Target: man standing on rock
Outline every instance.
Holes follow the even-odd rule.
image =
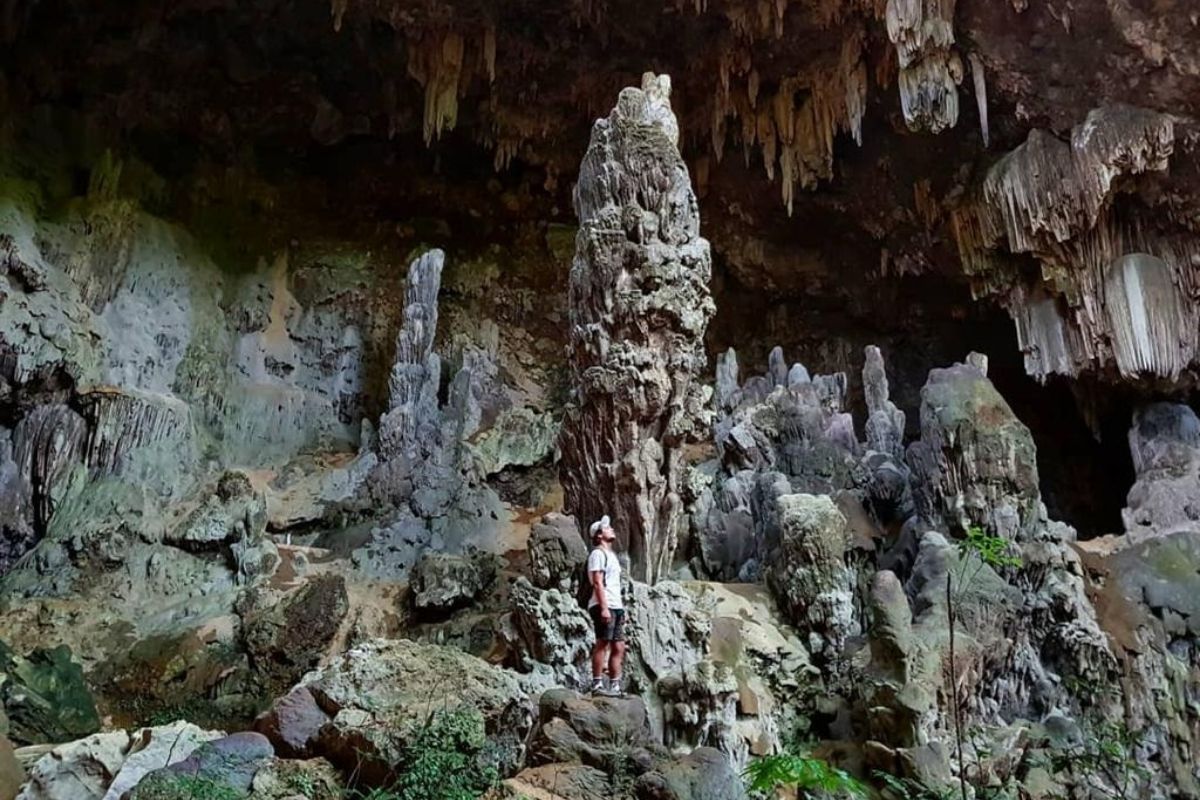
[[[589,527],[593,546],[587,561],[587,575],[592,589],[587,608],[595,626],[596,642],[592,651],[592,692],[610,696],[621,696],[622,692],[621,672],[625,649],[624,634],[625,611],[623,607],[621,588],[621,566],[613,548],[616,536],[610,524],[610,518],[606,515]],[[608,684],[603,678],[607,660]]]

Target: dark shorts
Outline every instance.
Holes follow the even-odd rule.
[[[611,617],[610,622],[605,622],[601,617],[599,606],[593,606],[588,610],[594,624],[596,639],[603,642],[624,642],[624,631],[625,613],[624,609],[610,609]]]

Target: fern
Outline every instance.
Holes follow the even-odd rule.
[[[752,792],[770,794],[781,788],[794,788],[806,796],[813,793],[856,798],[865,798],[869,795],[865,785],[842,770],[821,759],[806,755],[783,753],[756,759],[747,766],[744,772],[747,788]]]

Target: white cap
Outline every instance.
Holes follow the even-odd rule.
[[[595,538],[600,531],[610,526],[610,517],[607,515],[603,515],[601,519],[591,524],[589,531],[592,538]]]

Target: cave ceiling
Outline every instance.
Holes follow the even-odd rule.
[[[485,237],[532,221],[572,224],[571,189],[592,121],[645,70],[671,75],[683,150],[701,197],[702,220],[724,276],[750,291],[842,306],[859,319],[878,314],[884,285],[911,278],[928,293],[987,299],[1012,315],[1031,375],[1156,372],[1173,380],[1190,370],[1195,344],[1144,358],[1119,352],[1120,322],[1100,322],[1104,276],[1088,275],[1131,251],[1147,251],[1164,261],[1177,292],[1174,324],[1195,327],[1196,281],[1191,244],[1197,209],[1194,118],[1200,99],[1200,13],[1184,0],[856,0],[813,2],[750,0],[435,2],[189,0],[100,4],[78,0],[9,0],[0,19],[5,47],[0,93],[8,125],[66,110],[83,119],[88,138],[134,151],[165,179],[161,203],[180,216],[220,192],[253,195],[264,184],[270,210],[349,229],[386,230],[408,215],[460,218],[456,234]],[[1057,182],[1082,189],[1052,193],[1029,170],[1065,157],[1049,151],[1011,168],[1032,133],[1069,151],[1092,111],[1126,104],[1153,113],[1144,125],[1100,129],[1092,157]],[[1154,147],[1107,139],[1154,135]],[[264,182],[213,180],[232,170]],[[1023,206],[1005,217],[1003,204]]]

